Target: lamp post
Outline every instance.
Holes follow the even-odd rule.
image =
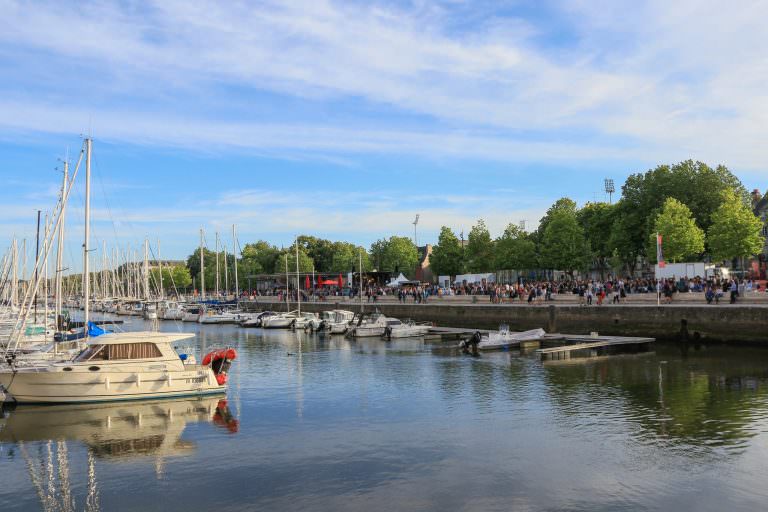
[[[615,191],[614,180],[612,179],[606,178],[604,181],[604,185],[605,191],[609,196],[609,204],[613,203],[612,202],[612,195]]]
[[[419,220],[420,215],[418,214],[417,213],[415,219],[413,223],[414,227],[414,243],[418,249],[417,229],[417,227]]]

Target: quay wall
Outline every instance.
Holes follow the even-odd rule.
[[[768,308],[748,305],[676,305],[672,306],[640,305],[619,305],[599,306],[558,305],[522,306],[479,304],[414,304],[381,303],[362,305],[367,313],[377,309],[387,316],[424,322],[433,322],[439,326],[464,328],[497,329],[499,324],[506,323],[513,330],[526,330],[540,327],[551,333],[586,334],[595,331],[605,335],[653,337],[659,340],[748,343],[768,344]],[[316,312],[332,309],[360,310],[360,303],[327,301],[302,304],[302,310]],[[285,304],[244,301],[241,306],[250,311],[283,310]]]

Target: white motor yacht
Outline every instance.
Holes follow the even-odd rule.
[[[197,322],[202,312],[203,308],[200,306],[185,306],[182,320],[185,322]]]
[[[71,361],[57,362],[30,367],[11,366],[0,370],[0,383],[4,392],[20,403],[64,403],[97,402],[223,393],[226,389],[227,373],[232,360],[236,358],[235,349],[222,349],[207,354],[200,365],[191,356],[178,354],[171,344],[194,337],[194,334],[176,334],[152,332],[107,333],[88,340],[86,349]]]
[[[297,318],[297,313],[294,311],[286,313],[281,313],[269,316],[263,317],[261,323],[261,328],[276,329],[287,329],[291,327],[293,323]]]
[[[350,327],[355,315],[352,311],[344,310],[331,310],[323,313],[323,316],[321,322],[321,329],[325,330],[331,334],[345,334]]]
[[[293,324],[293,328],[297,330],[302,329],[308,329],[311,324],[315,330],[319,325],[320,320],[316,313],[308,312],[302,312],[295,320]]]
[[[414,337],[422,336],[429,333],[431,325],[427,324],[417,324],[411,321],[403,322],[397,319],[389,318],[385,330],[384,337],[388,339]]]
[[[388,318],[380,313],[374,313],[368,317],[363,316],[357,321],[359,322],[353,324],[348,332],[348,334],[355,338],[366,337],[380,337],[384,335],[387,325]]]
[[[184,314],[185,313],[183,305],[176,302],[168,302],[163,312],[162,318],[166,320],[183,320]]]

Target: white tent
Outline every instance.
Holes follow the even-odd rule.
[[[392,287],[399,287],[401,284],[410,282],[401,272],[398,277],[394,278],[390,279],[392,280],[385,286]]]
[[[457,275],[454,281],[457,284],[461,284],[465,281],[469,284],[473,284],[482,282],[483,280],[487,283],[495,283],[496,279],[495,273],[482,273],[480,274],[469,274]]]

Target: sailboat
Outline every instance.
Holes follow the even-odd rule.
[[[296,241],[297,277],[297,303],[298,309],[261,318],[261,327],[267,329],[287,329],[293,327],[301,314],[300,306],[300,290],[298,286],[299,281],[298,276],[298,241]],[[285,264],[286,284],[285,288],[286,298],[286,309],[289,309],[289,286],[288,259],[286,254]]]
[[[191,338],[194,334],[175,334],[154,332],[108,333],[90,323],[89,243],[90,235],[90,169],[92,140],[86,137],[85,230],[83,249],[84,325],[87,347],[71,361],[55,362],[28,367],[16,365],[11,361],[9,367],[0,369],[0,392],[7,401],[9,397],[19,403],[67,403],[100,402],[222,393],[226,390],[227,373],[237,354],[233,348],[225,348],[208,353],[199,365],[191,355],[177,353],[171,344]],[[29,314],[28,306],[21,319],[23,325]],[[37,280],[34,284],[35,291],[39,284]]]

